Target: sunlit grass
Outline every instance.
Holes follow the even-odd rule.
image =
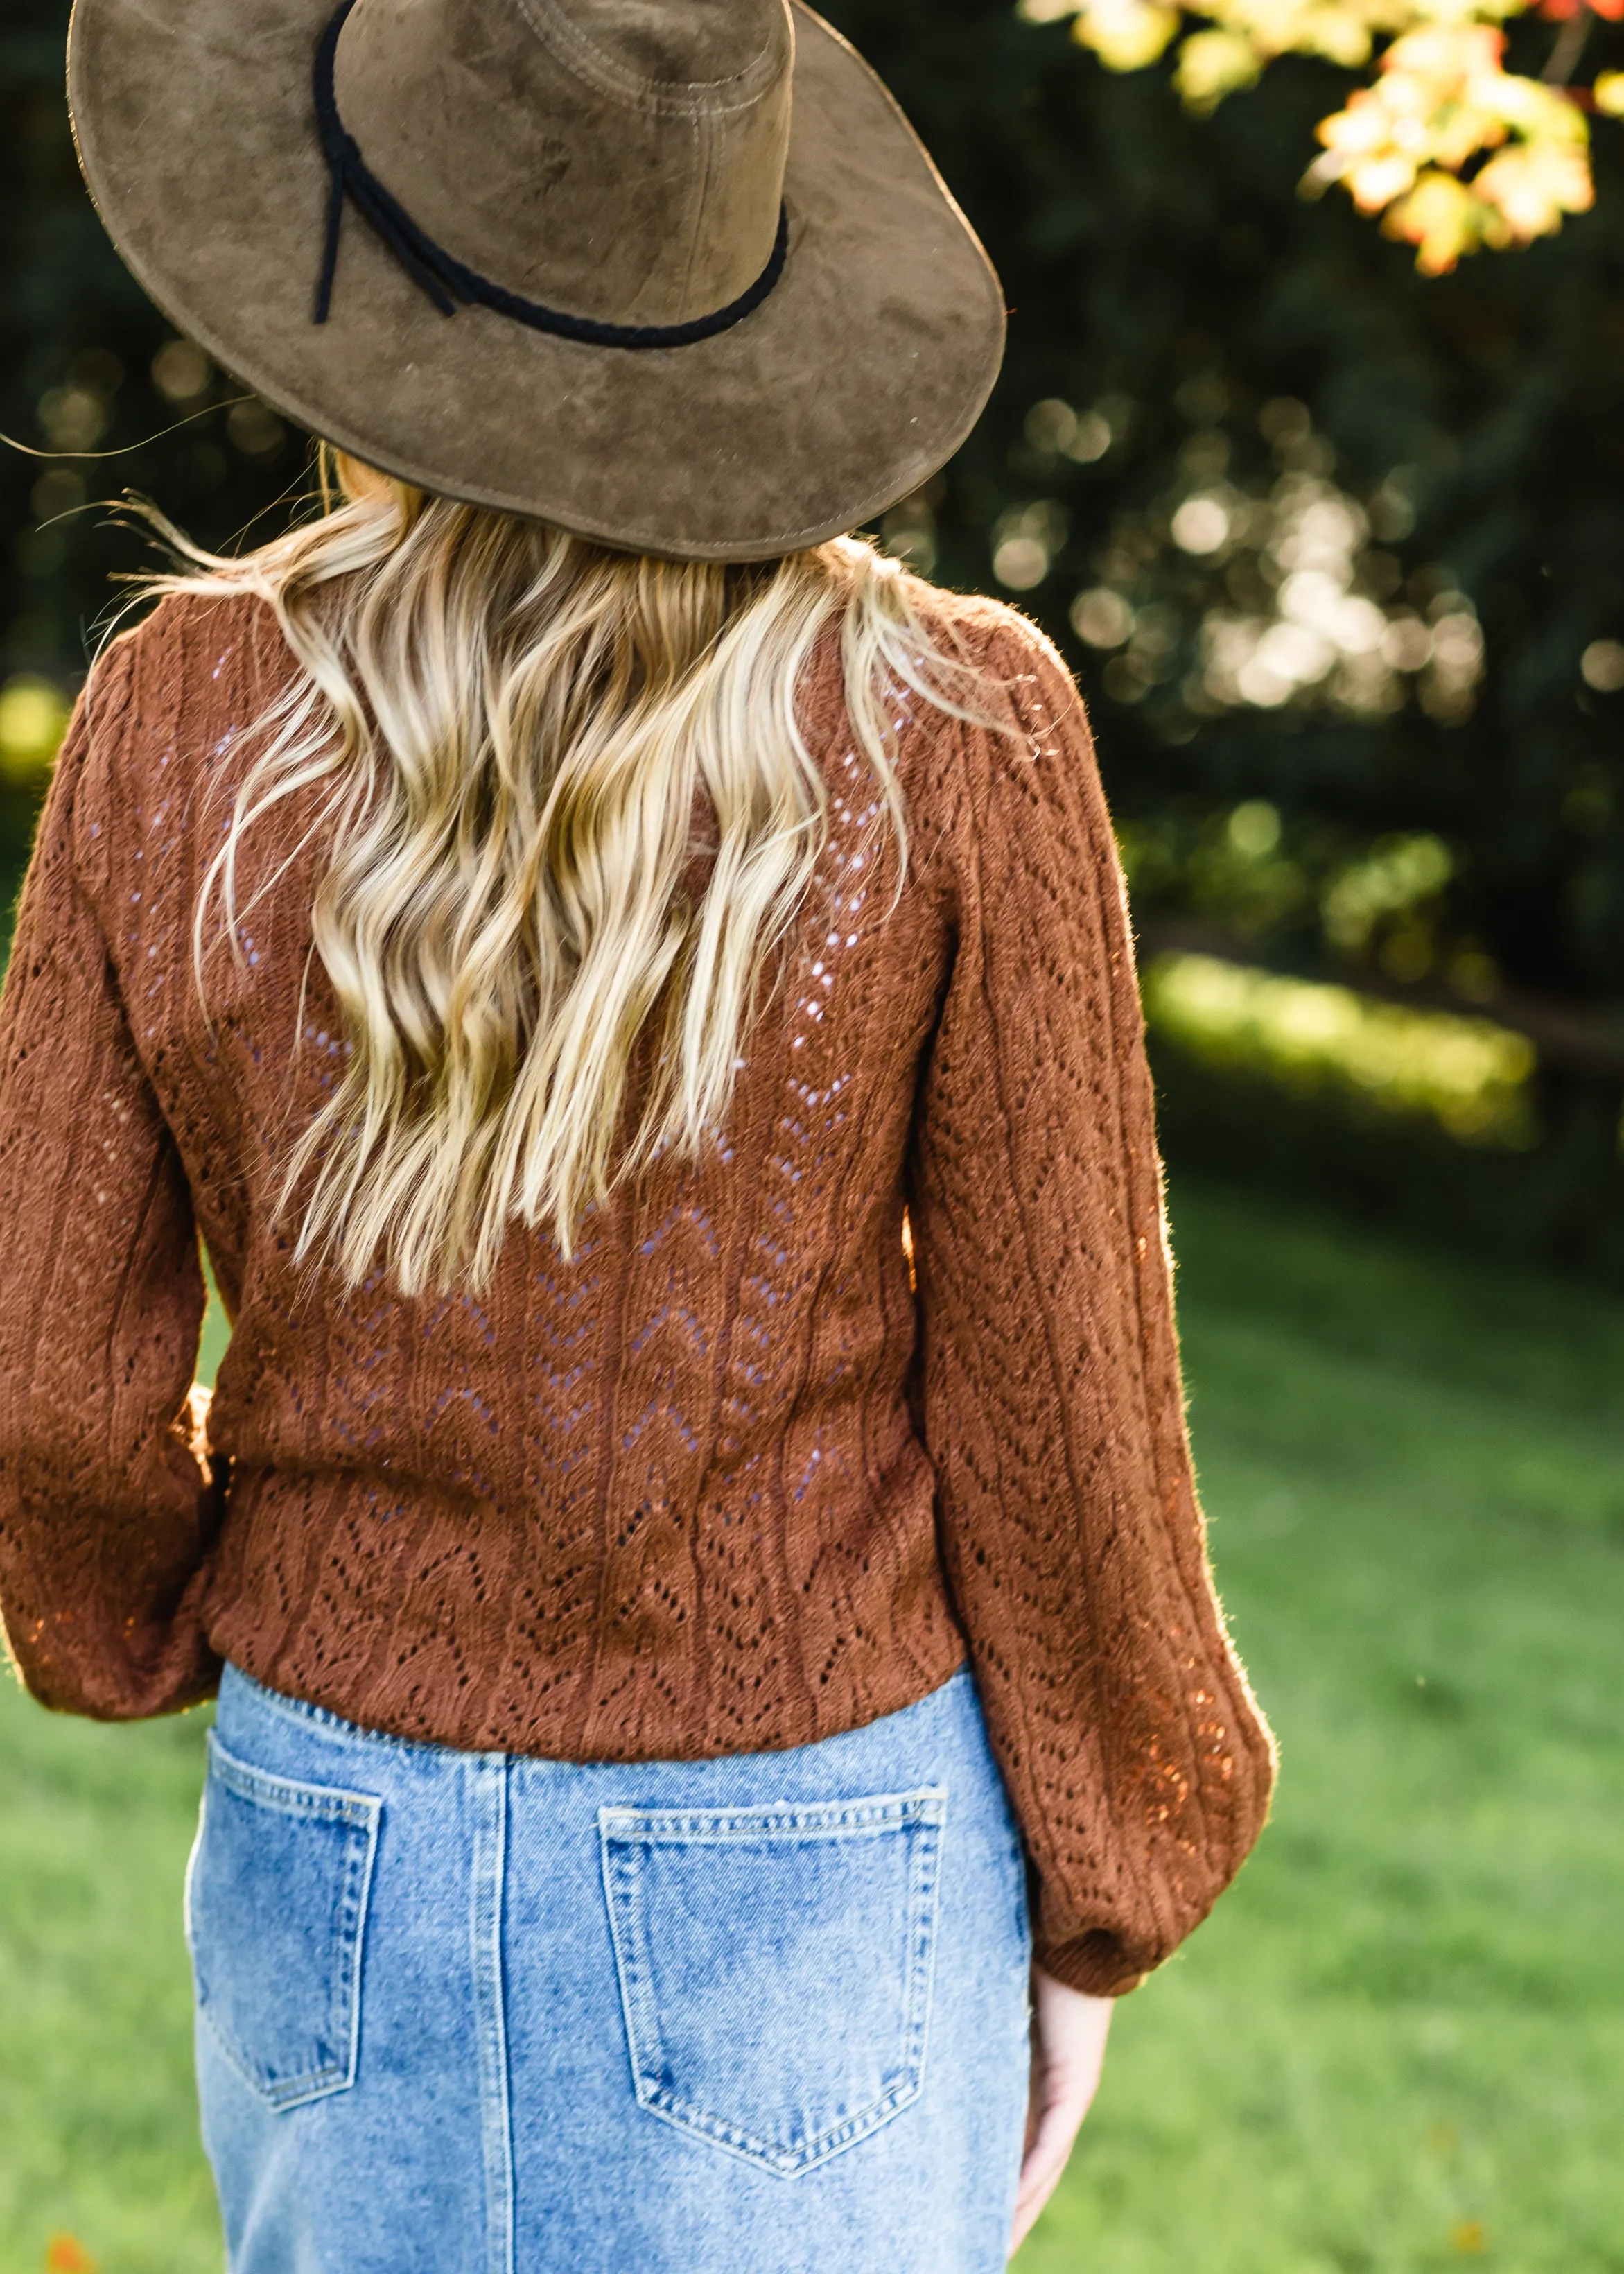
[[[206,1716],[198,1714],[127,1730],[46,1716],[6,1682],[0,1689],[0,2267],[5,2274],[38,2274],[53,2236],[74,2236],[106,2274],[218,2274],[221,2255],[209,2179],[199,2148],[192,2100],[190,1992],[179,1914],[180,1879],[196,1814]]]
[[[1512,2274],[1624,2274],[1616,2177],[1618,2081],[1624,2073],[1624,1963],[1616,1917],[1624,1871],[1624,1752],[1618,1744],[1617,1636],[1624,1628],[1624,1303],[1553,1280],[1426,1258],[1254,1203],[1188,1187],[1174,1194],[1197,1442],[1227,1601],[1286,1751],[1277,1821],[1214,1922],[1121,2013],[1101,2100],[1064,2189],[1020,2262],[1019,2274],[1413,2274],[1476,2263]],[[0,1712],[0,2274],[40,2274],[51,2236],[73,2235],[107,2274],[216,2274],[220,2249],[192,2112],[179,1886],[199,1781],[203,1718],[113,1730],[46,1717],[6,1686]]]
[[[1175,1196],[1194,1429],[1228,1606],[1283,1744],[1276,1821],[1213,1922],[1123,2010],[1101,2097],[1064,2192],[1020,2262],[1019,2274],[1412,2274],[1474,2260],[1522,2274],[1615,2274],[1624,2264],[1616,2128],[1624,2059],[1624,1948],[1617,1927],[1624,1863],[1624,1749],[1619,1745],[1619,1637],[1624,1618],[1624,1304],[1545,1278],[1409,1256],[1389,1246],[1189,1190]]]
[[[1341,1093],[1386,1113],[1432,1118],[1461,1141],[1521,1149],[1536,1140],[1531,1096],[1537,1054],[1527,1038],[1489,1020],[1380,1001],[1340,985],[1299,980],[1199,954],[1169,953],[1153,959],[1143,975],[1147,1020],[1155,1032],[1207,1065],[1224,1070],[1266,1075],[1295,1094]]]

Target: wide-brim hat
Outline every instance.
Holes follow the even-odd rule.
[[[1003,295],[988,258],[898,108],[861,56],[801,0],[75,0],[70,36],[69,92],[81,164],[100,215],[133,275],[176,325],[275,409],[376,467],[433,492],[548,521],[615,546],[702,561],[768,559],[861,525],[922,484],[957,448],[983,407],[1003,354]]]

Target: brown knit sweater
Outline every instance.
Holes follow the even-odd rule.
[[[1272,1779],[1270,1742],[1219,1622],[1187,1452],[1147,1076],[1122,885],[1079,696],[1055,652],[1009,609],[931,594],[947,630],[984,662],[1012,735],[921,712],[901,740],[913,847],[896,907],[893,852],[853,865],[863,824],[832,639],[821,648],[804,691],[809,738],[834,789],[837,824],[777,990],[750,1031],[726,1135],[695,1164],[660,1161],[595,1217],[576,1260],[515,1224],[487,1293],[422,1301],[297,1275],[272,1206],[291,1141],[329,1085],[343,1043],[308,925],[318,848],[276,872],[311,817],[288,806],[249,836],[240,959],[212,956],[207,1019],[191,973],[193,904],[242,771],[243,731],[285,681],[290,660],[267,612],[245,600],[170,600],[102,659],[61,755],[29,875],[0,1018],[0,1604],[23,1678],[46,1705],[114,1719],[163,1713],[210,1694],[224,1657],[270,1686],[410,1739],[579,1759],[683,1758],[805,1744],[919,1700],[969,1657],[1037,1879],[1039,1952],[1063,1979],[1097,1992],[1127,1989],[1199,1923],[1258,1836]],[[185,1423],[204,1301],[199,1230],[235,1324],[208,1426],[214,1480]],[[901,1245],[905,1205],[911,1216],[918,1295]]]

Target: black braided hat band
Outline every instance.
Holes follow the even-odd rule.
[[[355,0],[342,0],[319,42],[314,64],[314,113],[331,179],[322,261],[313,320],[323,325],[329,316],[345,198],[349,198],[401,265],[443,315],[455,315],[458,303],[482,305],[535,329],[590,345],[637,349],[676,348],[716,335],[741,321],[764,300],[782,275],[788,243],[788,210],[781,204],[774,245],[764,269],[740,297],[711,314],[672,325],[624,325],[575,316],[517,295],[466,267],[432,239],[368,169],[338,113],[334,80],[337,41]]]

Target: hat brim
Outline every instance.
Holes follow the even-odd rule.
[[[75,0],[70,36],[69,92],[81,165],[102,220],[140,284],[180,328],[279,411],[387,472],[439,493],[545,520],[618,547],[703,561],[769,559],[857,527],[916,488],[951,455],[977,419],[997,373],[1004,342],[1003,292],[985,252],[891,95],[853,49],[799,0],[786,200],[791,231],[783,275],[755,312],[720,335],[676,349],[594,348],[542,333],[477,305],[442,317],[355,212],[347,214],[330,320],[312,321],[328,183],[314,124],[311,63],[334,0]]]

